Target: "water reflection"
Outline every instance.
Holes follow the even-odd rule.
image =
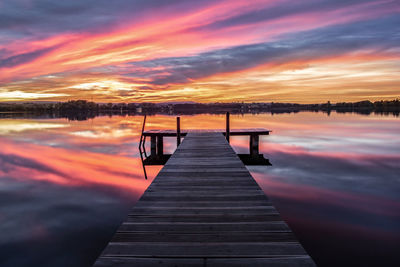
[[[249,167],[257,181],[278,208],[284,218],[290,225],[302,243],[318,264],[322,266],[399,266],[398,250],[400,239],[400,138],[398,134],[400,127],[398,120],[391,118],[356,116],[345,114],[332,114],[332,118],[322,118],[310,113],[298,117],[278,116],[259,121],[268,121],[274,131],[262,148],[262,153],[267,153],[269,158],[273,159],[274,166],[270,168]],[[236,151],[244,151],[246,147],[246,140],[237,140],[235,145]]]
[[[132,144],[137,144],[137,134],[135,130],[136,119],[123,119],[119,117],[117,121],[107,118],[101,118],[94,122],[82,122],[76,123],[60,120],[33,121],[29,120],[0,120],[1,135],[0,140],[0,217],[0,227],[3,237],[0,241],[0,266],[88,266],[93,262],[126,214],[131,205],[138,199],[158,172],[157,168],[148,169],[149,181],[143,179],[140,162],[133,152]]]
[[[104,116],[85,121],[69,121],[65,119],[0,119],[0,229],[4,235],[0,242],[0,266],[88,266],[97,256],[132,206],[159,171],[160,167],[147,167],[148,180],[144,180],[138,147],[143,117],[125,116]],[[399,261],[396,250],[400,241],[400,160],[400,125],[397,117],[389,117],[331,113],[329,117],[322,113],[305,113],[293,114],[231,115],[231,129],[260,127],[273,130],[272,135],[262,137],[260,151],[273,161],[273,167],[248,167],[260,185],[272,200],[310,254],[322,266],[352,265],[394,264]],[[181,127],[195,129],[224,128],[225,115],[210,115],[181,116]],[[159,115],[148,117],[146,129],[175,129],[175,116]],[[248,137],[232,137],[231,141],[237,153],[248,153]],[[176,146],[176,138],[164,138],[164,153],[173,153]]]

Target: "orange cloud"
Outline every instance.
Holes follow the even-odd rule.
[[[398,71],[398,51],[392,43],[378,42],[374,31],[358,33],[358,29],[368,29],[369,23],[348,33],[346,25],[382,19],[383,29],[392,29],[393,21],[389,18],[400,11],[400,6],[386,4],[382,1],[353,4],[337,4],[337,8],[332,4],[306,7],[309,3],[298,4],[288,10],[286,1],[261,1],[224,1],[209,3],[198,8],[167,12],[163,9],[154,8],[151,13],[138,19],[125,19],[100,29],[62,32],[45,38],[23,38],[0,44],[0,51],[7,51],[7,56],[0,55],[0,96],[3,101],[29,100],[44,99],[49,100],[84,99],[115,102],[128,101],[142,102],[185,101],[213,102],[218,101],[292,101],[305,103],[327,101],[342,101],[344,96],[348,100],[392,98],[398,95],[399,79],[392,74]],[[255,44],[264,44],[272,47],[271,51],[260,50],[260,55],[271,53],[271,57],[265,57],[257,62],[253,54],[240,54],[240,50]],[[196,62],[203,57],[214,60],[214,66],[207,71],[207,62]],[[371,44],[366,48],[356,46],[369,36]],[[331,47],[326,47],[326,38],[332,38]],[[386,36],[386,32],[378,27],[377,32]],[[310,42],[309,47],[315,47],[315,51],[302,43]],[[352,38],[362,38],[357,42],[351,42]],[[283,48],[288,51],[275,56]],[[163,65],[168,58],[172,58],[168,65]],[[235,57],[245,58],[235,63]],[[325,49],[318,50],[320,42]],[[172,66],[175,57],[177,66]],[[230,55],[232,49],[238,50]],[[344,45],[339,49],[335,45]]]

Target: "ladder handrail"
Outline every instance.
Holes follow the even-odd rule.
[[[140,149],[143,141],[143,135],[145,127],[145,126],[147,115],[144,115],[144,119],[143,121],[141,133],[139,145],[139,147]]]
[[[138,146],[143,168],[145,178],[147,181],[147,174],[144,162],[143,153],[147,159],[147,155],[146,151],[145,146],[146,137],[144,136],[143,135],[144,132],[147,115],[145,115],[144,118],[142,126],[141,134],[139,144]]]

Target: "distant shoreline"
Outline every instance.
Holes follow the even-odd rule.
[[[152,110],[147,110],[140,112],[125,110],[113,110],[91,111],[70,111],[66,112],[52,111],[48,111],[44,110],[40,111],[0,111],[0,119],[8,118],[13,119],[21,118],[44,119],[48,119],[65,118],[72,121],[82,121],[102,116],[121,116],[166,115],[197,115],[204,114],[213,115],[224,114],[229,111],[233,115],[256,114],[293,114],[301,112],[318,113],[323,113],[329,116],[333,112],[339,114],[343,114],[347,113],[351,114],[372,115],[370,114],[376,115],[400,117],[400,111],[382,111],[359,109],[348,110],[344,109],[330,109],[326,110],[318,109],[297,109],[281,108],[281,109],[249,111],[245,112],[234,110],[207,110],[209,111],[201,110],[183,110],[171,112]]]
[[[317,104],[308,104],[264,102],[242,103],[235,102],[233,103],[196,103],[192,102],[178,103],[106,103],[108,104],[91,102],[84,100],[73,100],[66,102],[52,102],[40,103],[36,102],[14,103],[0,103],[0,112],[36,112],[57,113],[61,114],[70,113],[94,113],[125,112],[143,114],[159,113],[176,114],[220,113],[228,112],[235,113],[258,113],[262,112],[277,113],[281,113],[305,111],[322,111],[328,113],[332,111],[343,112],[371,113],[374,112],[389,112],[400,113],[400,99],[393,100],[378,101],[372,102],[368,100],[356,102],[342,102],[331,104],[330,102]]]

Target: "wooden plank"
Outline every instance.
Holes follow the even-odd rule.
[[[176,192],[177,193],[185,192],[208,193],[216,194],[226,192],[239,192],[243,193],[248,192],[252,193],[253,192],[259,193],[263,193],[260,189],[256,188],[254,188],[254,185],[250,185],[239,187],[241,186],[221,186],[221,189],[219,190],[212,186],[192,186],[192,188],[189,187],[191,186],[184,186],[176,184],[172,186],[165,186],[157,184],[154,184],[149,190],[148,192],[160,192],[169,191],[168,193]]]
[[[220,199],[226,197],[227,199],[236,197],[241,198],[250,197],[248,198],[256,197],[265,198],[261,190],[238,190],[220,191],[214,192],[209,190],[203,191],[166,191],[161,190],[157,191],[147,191],[143,198],[156,197],[171,197],[171,199],[177,198],[180,199],[184,199],[203,198],[207,197],[216,198]]]
[[[216,201],[214,202],[220,201],[247,200],[262,200],[266,199],[266,197],[262,195],[258,195],[254,196],[250,195],[243,195],[239,196],[233,195],[225,195],[215,196],[211,195],[197,196],[164,196],[159,194],[157,195],[151,195],[145,194],[147,195],[143,195],[141,199],[149,201],[162,200],[169,201],[167,200],[184,201]]]
[[[268,135],[271,131],[267,129],[263,128],[247,128],[242,129],[230,129],[230,135],[237,135],[235,136],[242,135],[258,134],[261,135]],[[185,136],[189,133],[218,133],[225,134],[226,130],[227,129],[187,129],[189,130],[181,131],[181,136]],[[146,136],[156,135],[171,136],[177,136],[177,134],[176,130],[168,129],[164,130],[148,130],[142,133]]]
[[[205,168],[201,166],[197,168],[195,167],[187,166],[189,167],[184,166],[180,167],[177,167],[173,166],[175,167],[166,168],[163,173],[168,172],[177,172],[181,173],[190,172],[188,173],[199,171],[197,172],[206,173],[212,172],[217,173],[219,173],[223,178],[225,174],[241,172],[247,172],[247,168],[236,167],[238,168],[233,167],[223,168],[224,167],[216,168]]]
[[[313,262],[262,190],[255,181],[221,133],[217,131],[209,132],[196,131],[187,133],[185,138],[135,206],[130,211],[127,217],[94,265],[97,266],[262,266],[266,265],[277,266],[315,266]],[[173,131],[147,131],[149,136],[166,136]],[[250,131],[236,131],[236,134],[248,134]],[[262,134],[265,129],[260,129],[258,133]]]
[[[150,267],[157,266],[164,267],[201,267],[205,266],[220,267],[241,267],[245,266],[260,267],[268,266],[277,267],[305,267],[314,266],[312,259],[308,256],[296,256],[294,257],[285,257],[263,258],[131,258],[109,257],[100,258],[96,263],[95,267],[104,267],[108,266],[129,267],[135,266]]]
[[[143,258],[137,257],[133,258],[127,257],[122,258],[120,257],[100,257],[96,262],[94,266],[97,267],[108,267],[108,266],[127,267],[137,266],[144,267],[152,267],[156,266],[165,267],[180,267],[178,266],[187,267],[203,267],[205,260],[202,258],[159,258],[161,257],[153,258]]]
[[[213,240],[213,242],[294,242],[296,240],[292,232],[227,232],[221,232],[207,233],[199,232],[201,233],[163,232],[132,232],[118,231],[110,242],[168,242],[172,240],[175,242],[209,242],[209,240]]]
[[[155,187],[166,187],[164,188],[180,186],[182,187],[186,186],[189,187],[193,187],[193,191],[197,187],[207,183],[208,186],[221,187],[225,187],[233,184],[234,182],[236,186],[252,186],[256,183],[252,181],[240,180],[242,181],[236,181],[233,179],[214,180],[205,178],[201,179],[192,180],[190,179],[182,179],[178,178],[174,179],[172,178],[167,179],[169,180],[163,181],[159,181],[156,183],[152,184],[152,188]]]
[[[286,257],[264,258],[220,258],[216,259],[212,258],[205,261],[205,266],[216,267],[241,267],[245,266],[260,267],[270,266],[275,267],[304,267],[315,266],[313,260],[308,256],[296,256],[292,257]]]
[[[259,222],[278,221],[282,220],[278,213],[272,213],[270,214],[255,215],[253,214],[249,215],[237,214],[233,214],[229,215],[225,214],[199,214],[195,216],[191,214],[175,214],[153,215],[141,215],[134,216],[128,215],[126,222],[189,222],[197,222],[199,221],[207,223],[211,223],[242,222]]]
[[[256,215],[260,213],[273,214],[277,214],[276,209],[272,206],[263,206],[261,207],[240,207],[235,209],[228,207],[222,208],[224,207],[213,208],[207,207],[203,208],[181,207],[182,208],[168,207],[162,207],[154,208],[146,207],[142,208],[138,207],[131,210],[128,216],[143,215],[162,215],[166,214],[170,215],[179,214],[191,215],[208,214],[229,214]]]
[[[233,171],[225,172],[222,176],[220,172],[212,171],[214,172],[207,172],[207,173],[199,171],[195,172],[196,171],[182,173],[178,171],[174,172],[170,171],[168,172],[164,172],[160,173],[157,177],[164,177],[186,177],[190,179],[194,178],[195,177],[207,177],[217,179],[221,179],[230,178],[234,177],[247,179],[251,178],[251,175],[247,172],[249,171]]]
[[[203,162],[205,161],[194,164],[189,162],[185,166],[176,164],[172,164],[172,163],[167,166],[165,166],[164,171],[169,170],[186,168],[193,169],[203,169],[201,170],[207,169],[205,170],[211,169],[214,171],[218,170],[221,171],[220,168],[225,169],[238,169],[242,171],[247,170],[245,167],[239,166],[238,167],[236,163],[224,162],[217,162],[216,164],[212,164],[212,162],[210,161]]]
[[[125,222],[120,226],[119,231],[132,231],[136,232],[143,231],[176,232],[200,232],[204,233],[217,232],[237,232],[239,228],[242,233],[263,231],[264,232],[273,232],[278,231],[282,232],[286,231],[290,231],[289,227],[282,221],[277,221],[275,222],[243,222],[211,223],[198,222],[174,223],[163,223],[159,222],[151,223],[147,222],[143,223],[135,222]]]
[[[151,257],[155,255],[162,257],[174,257],[178,258],[197,257],[213,258],[236,257],[249,257],[266,258],[278,256],[292,256],[307,255],[305,251],[299,243],[295,242],[229,242],[225,243],[219,242],[111,242],[103,252],[102,256],[139,257]]]
[[[255,200],[239,201],[220,201],[216,202],[210,201],[168,201],[161,201],[157,200],[155,201],[141,201],[134,206],[137,207],[174,207],[178,208],[183,207],[190,207],[194,208],[203,207],[216,207],[214,208],[223,207],[244,207],[262,205],[268,206],[272,204],[266,200],[261,200],[253,201]]]

